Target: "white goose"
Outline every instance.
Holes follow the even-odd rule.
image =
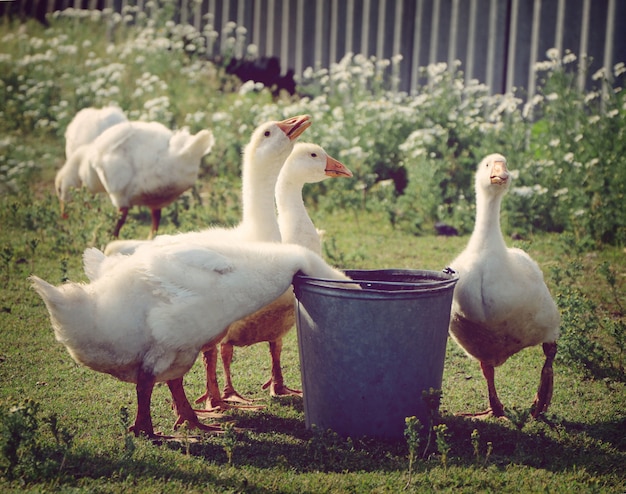
[[[68,126],[65,133],[66,145],[65,149],[66,155],[66,162],[59,170],[55,178],[55,190],[60,201],[61,215],[66,218],[65,203],[70,200],[70,189],[85,185],[92,193],[103,192],[104,189],[95,171],[90,168],[87,162],[83,163],[82,159],[86,150],[85,146],[93,142],[105,130],[119,123],[126,122],[127,118],[120,108],[112,106],[100,109],[94,108],[86,108],[79,111]],[[80,150],[79,154],[75,153]]]
[[[500,366],[511,356],[526,347],[542,344],[546,359],[542,371],[540,384],[532,411],[534,418],[546,411],[551,401],[553,385],[552,363],[557,351],[556,341],[559,333],[560,315],[544,281],[540,267],[521,249],[506,247],[500,228],[500,212],[501,202],[510,185],[511,178],[506,165],[506,160],[502,155],[492,154],[482,160],[476,173],[476,223],[467,247],[451,264],[452,268],[459,272],[460,278],[455,288],[451,314],[450,333],[454,340],[471,356],[478,360],[487,383],[490,408],[485,412],[471,416],[504,416],[504,408],[497,395],[494,381],[495,367]]]
[[[320,182],[330,177],[351,177],[353,173],[341,163],[330,156],[318,145],[306,143],[297,143],[287,159],[279,175],[276,187],[276,201],[280,231],[283,243],[302,245],[321,256],[321,243],[318,233],[307,212],[302,197],[303,184]],[[271,365],[271,377],[262,388],[269,387],[271,396],[301,395],[301,391],[291,389],[285,386],[280,361],[284,335],[295,325],[294,300],[293,290],[289,289],[275,301],[251,315],[230,325],[220,347],[225,377],[222,400],[248,402],[235,391],[230,372],[234,346],[246,346],[267,341],[270,347]],[[214,408],[216,402],[209,397],[208,409]]]
[[[210,151],[214,143],[213,134],[208,130],[203,130],[193,136],[185,129],[173,132],[158,122],[142,122],[136,121],[119,124],[106,130],[90,144],[88,152],[84,158],[95,171],[112,202],[120,210],[120,217],[113,231],[113,236],[118,237],[121,228],[125,222],[130,207],[137,205],[147,206],[151,209],[152,219],[151,237],[157,232],[161,215],[161,209],[177,199],[183,192],[191,187],[197,178],[202,157]]]
[[[218,342],[228,325],[267,304],[284,292],[289,286],[295,273],[301,271],[309,275],[344,280],[348,279],[340,272],[330,267],[317,255],[303,247],[273,243],[246,243],[239,245],[216,243],[208,247],[175,244],[144,247],[132,256],[119,256],[114,269],[107,269],[89,284],[69,283],[56,287],[35,276],[30,277],[35,289],[43,299],[49,312],[57,340],[64,344],[75,361],[94,370],[112,375],[120,380],[136,384],[138,408],[132,431],[137,435],[155,436],[150,410],[151,397],[155,383],[165,381],[170,388],[177,417],[175,428],[187,420],[192,428],[211,430],[215,428],[201,423],[186,397],[183,387],[183,376],[191,367],[203,346]],[[99,266],[106,258],[98,249],[87,249],[84,256],[86,272],[100,272]]]

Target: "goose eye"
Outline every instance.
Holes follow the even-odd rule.
[[[311,153],[311,157],[316,158],[317,156],[317,154],[315,153]]]
[[[269,137],[271,134],[272,133],[268,130],[266,131],[265,131],[264,135],[265,137]]]

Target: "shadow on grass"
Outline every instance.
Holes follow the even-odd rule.
[[[583,468],[591,474],[603,475],[616,473],[624,463],[624,420],[593,425],[569,423],[550,417],[544,421],[534,420],[518,423],[497,420],[479,421],[448,415],[441,419],[448,426],[450,451],[448,462],[458,466],[493,466],[501,468],[514,464],[557,472]],[[279,417],[271,407],[275,406],[301,408],[301,400],[281,400],[268,409],[251,414],[239,412],[232,415],[238,426],[248,430],[238,434],[233,450],[233,465],[238,466],[250,466],[262,469],[284,468],[301,473],[316,471],[323,472],[381,472],[404,471],[407,467],[408,446],[405,440],[385,441],[369,438],[343,438],[330,431],[306,429],[302,419]],[[209,437],[200,443],[190,445],[189,453],[219,464],[227,462],[221,437]],[[429,449],[423,456],[422,466],[427,468],[441,464],[434,438]],[[420,449],[421,454],[427,441],[423,437]],[[172,448],[183,448],[171,443]],[[478,433],[471,439],[474,429]]]
[[[601,424],[597,428],[588,424],[576,424],[559,421],[551,417],[545,420],[532,420],[516,425],[507,421],[475,421],[460,417],[445,417],[444,421],[448,426],[453,439],[451,454],[463,464],[477,463],[476,453],[471,438],[472,431],[477,429],[479,439],[479,455],[486,456],[487,443],[491,443],[492,449],[487,463],[504,467],[511,464],[516,464],[558,472],[583,467],[587,472],[600,475],[615,473],[626,458],[623,448],[623,420]],[[593,429],[604,430],[601,435],[593,436],[588,432]]]
[[[401,473],[408,469],[408,448],[405,440],[383,441],[369,438],[345,439],[330,431],[307,430],[299,417],[287,418],[278,416],[284,406],[298,408],[298,401],[282,400],[266,409],[255,413],[237,412],[233,414],[238,426],[250,429],[236,434],[229,443],[225,435],[202,436],[199,440],[188,440],[183,437],[180,441],[157,444],[130,436],[120,438],[119,449],[104,451],[92,446],[77,445],[69,450],[65,458],[54,458],[55,471],[39,472],[41,478],[55,478],[65,485],[87,486],[104,478],[122,487],[127,484],[160,484],[164,481],[176,481],[183,485],[211,485],[213,489],[231,491],[246,491],[248,479],[257,476],[245,467],[266,471],[268,475],[279,478],[288,472],[298,474],[315,472],[330,473],[354,472]],[[448,426],[450,451],[448,458],[448,466],[474,469],[495,468],[503,472],[513,464],[557,473],[583,468],[588,475],[614,475],[622,468],[626,455],[623,449],[623,419],[594,426],[564,422],[550,416],[545,422],[532,420],[524,423],[496,420],[478,421],[447,415],[441,419]],[[433,439],[430,450],[415,465],[415,472],[426,473],[442,464]],[[254,492],[270,492],[256,484]],[[229,446],[232,453],[230,465],[226,451]],[[422,440],[419,452],[421,457],[426,442]],[[57,477],[60,463],[64,465],[61,476]],[[590,429],[600,432],[596,437],[591,434]]]
[[[233,492],[244,492],[248,486],[245,476],[239,475],[235,472],[231,475],[214,474],[209,469],[184,468],[177,462],[164,460],[160,452],[161,447],[147,444],[138,448],[142,452],[136,452],[132,457],[119,457],[113,458],[105,454],[99,455],[92,452],[77,451],[66,456],[65,463],[66,467],[61,478],[57,479],[56,483],[68,486],[74,485],[89,488],[90,481],[94,481],[96,485],[103,479],[107,479],[107,485],[114,486],[121,492],[126,485],[129,489],[136,489],[139,484],[148,492],[152,483],[159,491],[165,482],[177,482],[183,485],[209,486],[216,491]],[[218,446],[207,445],[203,445],[204,453],[212,457],[224,456],[223,450]],[[274,491],[255,485],[255,492],[262,493]],[[154,451],[145,453],[149,448]]]

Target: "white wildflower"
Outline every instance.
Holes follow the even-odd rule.
[[[571,152],[569,152],[565,154],[563,158],[567,163],[572,163],[574,159],[574,154]]]
[[[560,142],[560,139],[558,138],[556,138],[549,141],[549,146],[551,147],[555,147],[559,146]]]
[[[242,84],[239,90],[239,95],[245,95],[251,92],[254,92],[256,88],[255,85],[255,81],[249,80]]]
[[[212,121],[215,123],[224,121],[228,121],[230,117],[230,114],[226,112],[214,112],[212,116]]]
[[[612,118],[618,115],[619,114],[619,110],[618,109],[614,109],[606,113],[607,117]]]
[[[546,54],[549,59],[555,61],[559,60],[560,56],[559,50],[556,48],[551,48],[547,50]]]
[[[626,66],[624,62],[618,62],[614,67],[614,74],[616,78],[620,76],[624,73],[626,72]]]
[[[256,58],[258,55],[259,50],[257,45],[253,44],[249,44],[247,47],[247,54],[249,57]]]
[[[192,113],[186,115],[185,119],[185,123],[195,123],[197,124],[202,122],[206,120],[207,117],[205,112],[199,111]]]
[[[566,64],[572,63],[576,61],[577,60],[577,56],[573,53],[568,51],[563,58],[563,63]]]
[[[592,80],[596,80],[605,79],[606,77],[605,68],[603,67],[598,70],[592,75]]]
[[[441,63],[437,63],[429,64],[427,68],[428,74],[430,77],[434,77],[446,71],[447,69],[447,64],[444,62],[439,62]]]
[[[513,187],[511,191],[514,195],[517,195],[521,197],[531,197],[534,193],[534,191],[532,187],[528,186],[519,186],[517,187]]]
[[[551,69],[552,69],[553,65],[552,62],[546,61],[543,61],[535,63],[534,70],[537,72],[547,71]]]

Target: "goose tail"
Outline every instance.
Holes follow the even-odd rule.
[[[214,145],[215,141],[213,134],[210,130],[203,130],[192,136],[188,137],[184,146],[180,152],[180,156],[184,156],[190,159],[196,160],[209,153]]]
[[[29,278],[33,287],[43,300],[49,312],[56,338],[67,346],[72,347],[77,337],[93,326],[91,300],[83,285],[75,283],[69,283],[56,287],[34,275]]]
[[[98,249],[93,247],[85,250],[83,254],[83,264],[85,273],[91,282],[95,281],[99,276],[102,263],[107,257]]]

